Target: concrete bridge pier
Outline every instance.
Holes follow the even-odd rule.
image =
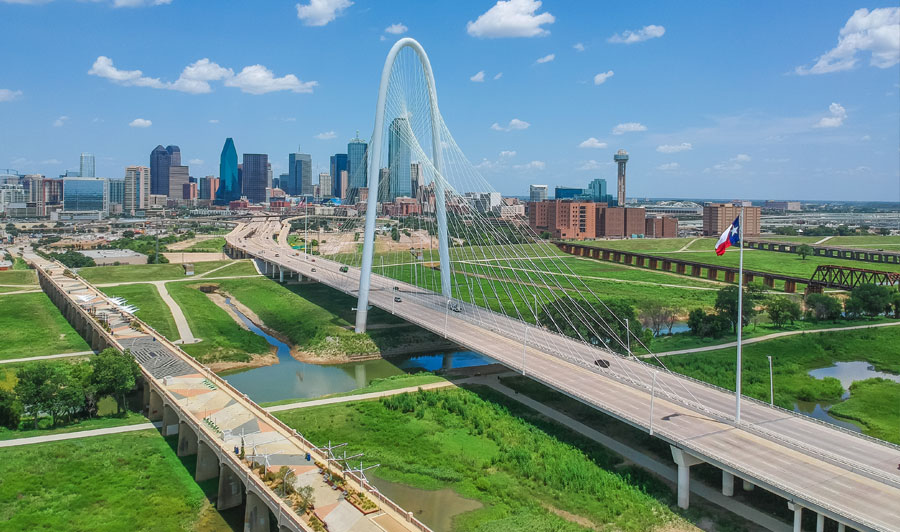
[[[755,486],[750,482],[746,480],[743,480],[743,490],[746,491],[753,491]]]
[[[687,453],[681,449],[674,446],[670,446],[673,458],[678,467],[678,471],[677,476],[678,480],[677,503],[680,508],[685,509],[689,509],[690,491],[690,467],[704,462],[703,460]]]
[[[788,508],[794,512],[793,523],[793,532],[802,532],[802,515],[803,507],[795,502],[788,502]]]
[[[197,443],[197,459],[195,477],[195,481],[200,482],[214,478],[219,475],[220,467],[218,457],[213,449],[202,439]]]
[[[722,472],[722,494],[729,497],[733,496],[734,492],[734,475],[724,470]]]
[[[279,281],[280,283],[284,283],[284,272],[282,268],[280,266],[279,269]]]
[[[169,404],[165,404],[163,408],[163,417],[162,436],[168,436],[177,434],[179,429],[179,418],[176,411]]]
[[[270,528],[269,521],[269,508],[254,491],[247,491],[244,527],[244,532],[269,532]]]
[[[197,454],[198,450],[198,435],[190,428],[186,422],[182,421],[179,424],[179,428],[178,432],[179,438],[176,455],[179,457],[187,456]]]
[[[162,420],[164,410],[162,396],[148,384],[148,388],[150,388],[149,394],[148,411],[148,419],[151,421],[157,421]]]
[[[243,501],[244,489],[241,481],[237,474],[233,472],[231,468],[223,463],[220,467],[219,476],[219,482],[217,502],[217,509],[222,510],[229,509],[240,505]]]

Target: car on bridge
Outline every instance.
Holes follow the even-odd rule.
[[[347,273],[348,271],[348,266],[341,266],[339,269],[339,271],[343,273]]]
[[[318,270],[316,268],[312,268],[311,271],[313,273],[314,273]]]
[[[402,298],[399,296],[395,296],[394,298],[394,302],[398,302],[396,303],[402,302]]]

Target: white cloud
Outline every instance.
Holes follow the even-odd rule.
[[[656,148],[656,151],[663,153],[675,153],[684,151],[688,151],[692,150],[692,143],[683,142],[683,143],[675,145],[661,145]]]
[[[751,156],[744,154],[737,154],[736,156],[729,159],[728,161],[717,164],[703,170],[703,173],[710,173],[714,171],[722,173],[731,173],[743,169],[742,163],[748,162],[752,160]]]
[[[829,107],[830,116],[821,118],[819,122],[814,125],[815,128],[835,128],[841,126],[847,117],[846,109],[838,103],[832,103]]]
[[[608,39],[608,42],[613,43],[618,43],[631,44],[648,40],[654,38],[658,38],[663,36],[665,32],[665,28],[663,26],[653,25],[649,25],[635,31],[627,30],[620,34],[615,34]]]
[[[553,61],[555,58],[555,54],[551,53],[536,60],[537,63],[541,64]]]
[[[122,85],[158,88],[166,88],[166,85],[157,78],[151,78],[143,76],[142,70],[120,70],[115,67],[111,58],[104,56],[99,56],[95,61],[88,73],[89,74],[101,77]]]
[[[646,131],[647,127],[639,123],[635,122],[631,122],[627,123],[622,123],[615,126],[611,132],[615,135],[621,135],[627,132],[637,132]]]
[[[49,159],[41,161],[41,164],[48,165],[56,165],[63,164],[58,160],[54,158]]]
[[[604,83],[609,78],[614,77],[614,71],[610,70],[604,73],[599,73],[594,76],[593,81],[594,85],[600,85]]]
[[[739,154],[737,155],[731,159],[731,161],[736,162],[748,162],[752,159],[749,155],[745,154]]]
[[[483,70],[477,73],[469,78],[471,80],[469,81],[478,82],[483,82],[485,77],[485,74]]]
[[[503,74],[502,72],[498,72],[493,78],[493,80],[498,80],[502,78]]]
[[[506,127],[501,126],[497,123],[494,123],[490,128],[497,131],[503,131],[522,130],[527,129],[530,125],[530,123],[520,120],[516,118],[512,118]]]
[[[146,128],[152,126],[152,121],[148,119],[138,118],[129,123],[129,127],[142,128]]]
[[[601,169],[603,165],[595,160],[588,160],[581,164],[576,170],[583,171],[588,171]]]
[[[408,31],[408,27],[401,23],[396,23],[387,27],[384,31],[389,34],[398,35],[404,34]]]
[[[173,0],[113,0],[113,7],[119,8],[120,7],[138,7],[151,6],[166,5],[170,4]]]
[[[673,163],[666,163],[662,164],[657,167],[658,170],[667,171],[675,170],[679,169],[679,163],[675,162],[671,162]]]
[[[314,137],[320,140],[328,140],[333,139],[337,137],[336,133],[333,131],[326,131],[328,132],[323,132],[316,135]]]
[[[499,153],[500,158],[510,158],[514,157],[517,153],[516,151],[512,150],[504,150]]]
[[[217,119],[210,119],[208,122],[211,124],[218,124],[220,121]]]
[[[514,165],[513,168],[523,170],[542,170],[546,167],[546,163],[544,161],[534,160],[533,161],[520,165]]]
[[[574,49],[579,52],[583,52],[585,50],[585,46],[581,43],[580,42],[573,45],[573,47]]]
[[[555,21],[555,17],[547,12],[536,14],[541,6],[542,2],[538,0],[499,0],[495,5],[476,19],[467,23],[467,32],[472,36],[482,38],[524,37],[548,36],[550,32],[541,26],[545,24],[551,24]]]
[[[185,67],[178,79],[166,88],[194,94],[211,93],[211,88],[208,82],[228,79],[234,76],[233,70],[221,66],[211,61],[207,58],[203,58]]]
[[[64,115],[55,120],[53,124],[54,127],[62,127],[69,119],[69,117]]]
[[[311,26],[324,26],[342,14],[342,11],[354,4],[349,0],[310,0],[310,3],[305,5],[300,4],[296,4],[297,14],[298,18],[304,21],[304,25]]]
[[[591,137],[581,142],[578,146],[580,148],[592,148],[601,149],[607,147],[607,143],[599,141],[597,138]]]
[[[869,135],[865,135],[860,138],[860,141],[869,141],[871,140],[871,136]]]
[[[297,93],[311,93],[318,84],[316,81],[302,82],[292,73],[279,78],[275,77],[272,71],[262,65],[257,65],[244,67],[240,73],[224,82],[226,86],[240,88],[243,92],[258,95],[270,92],[286,90]]]
[[[21,90],[0,89],[0,102],[6,102],[11,101],[19,97],[23,94]]]
[[[836,47],[817,58],[813,67],[798,66],[794,72],[801,75],[812,74],[821,74],[849,70],[856,65],[858,53],[871,52],[870,65],[880,68],[888,68],[900,62],[900,7],[888,7],[870,10],[863,8],[856,10],[840,31],[838,43]]]

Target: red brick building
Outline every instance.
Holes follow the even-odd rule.
[[[644,208],[630,208],[610,207],[604,203],[582,202],[567,200],[547,200],[540,202],[532,202],[528,204],[528,215],[530,227],[539,234],[548,231],[553,239],[571,239],[576,240],[602,238],[627,238],[640,235],[659,237],[677,235],[677,220],[669,217],[660,218],[660,226],[657,231],[655,218],[648,219]],[[647,231],[648,223],[654,224],[652,236]]]
[[[673,238],[677,237],[677,219],[670,217],[647,217],[645,221],[645,226],[644,235],[648,238]]]

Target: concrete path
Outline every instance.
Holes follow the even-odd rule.
[[[437,389],[455,386],[460,383],[469,382],[470,379],[462,379],[455,382],[446,381],[377,392],[336,397],[298,402],[263,408],[269,412],[275,412],[341,403],[369,400],[410,392],[415,392],[420,389],[427,390]]]
[[[183,312],[180,307],[169,294],[165,285],[167,281],[155,281],[153,283],[156,287],[159,294],[169,308],[177,327],[180,339],[173,343],[180,344],[198,343],[201,340],[194,337],[189,325]]]
[[[0,292],[0,296],[9,295],[24,294],[41,292],[42,290],[39,288],[34,288],[36,289],[31,289],[21,290],[6,292]]]
[[[29,362],[34,361],[56,359],[83,356],[95,354],[95,351],[82,351],[78,352],[58,354],[41,356],[34,357],[0,360],[0,364],[16,363],[21,362]]]
[[[699,240],[701,240],[701,238],[695,238],[683,246],[683,247],[676,251],[677,252],[683,252],[687,251],[690,246],[694,243]]]
[[[834,237],[832,236],[827,236],[818,241],[817,241],[813,244],[816,245],[822,244]]]
[[[135,284],[154,284],[160,282],[168,283],[175,282],[186,282],[195,281],[199,276],[197,277],[190,277],[175,279],[171,279],[159,281],[142,281],[138,280],[110,283],[101,283],[93,284],[93,286],[101,288]],[[203,278],[204,281],[211,280],[224,280],[231,279],[254,278],[258,278],[258,275],[241,275],[237,276],[228,276]]]
[[[0,441],[0,448],[7,447],[11,447],[34,444],[90,437],[102,435],[114,434],[151,429],[157,429],[162,426],[162,422],[144,423],[99,429],[80,431],[58,434]]]
[[[815,333],[842,331],[881,327],[896,326],[900,325],[900,321],[875,324],[843,327],[781,332],[748,339],[742,341],[742,345],[750,344],[793,335]],[[709,346],[641,355],[637,358],[647,358],[676,355],[712,351],[737,346],[737,341]]]

